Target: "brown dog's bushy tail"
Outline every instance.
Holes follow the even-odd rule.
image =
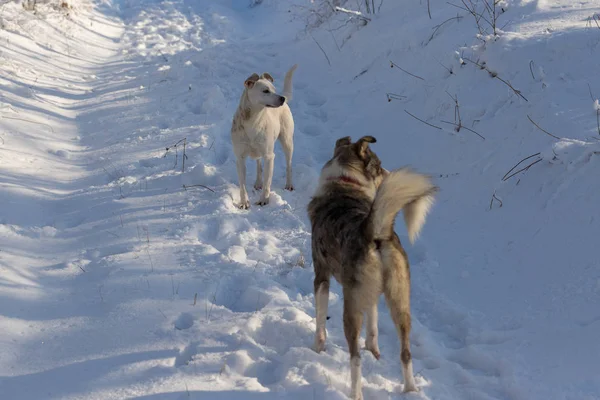
[[[402,168],[389,173],[378,188],[371,212],[371,218],[374,230],[374,239],[388,239],[392,236],[394,221],[398,213],[403,210],[408,233],[411,243],[415,241],[419,234],[434,200],[434,194],[437,190],[428,176],[414,172],[407,168]]]
[[[288,103],[292,100],[292,78],[295,71],[298,65],[296,64],[292,66],[285,76],[284,81],[283,95]]]

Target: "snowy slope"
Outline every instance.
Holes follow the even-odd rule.
[[[505,3],[498,38],[480,37],[472,15],[443,1],[431,5],[431,20],[424,1],[386,1],[366,25],[309,1],[73,0],[68,8],[41,4],[35,14],[12,2],[0,7],[0,391],[2,399],[270,399],[344,399],[349,391],[348,355],[343,332],[341,292],[336,284],[331,292],[326,353],[313,353],[314,316],[309,225],[305,210],[320,171],[339,136],[373,134],[379,141],[374,147],[388,169],[409,165],[433,175],[442,191],[417,245],[407,245],[413,277],[413,353],[420,393],[402,395],[398,339],[384,304],[380,303],[380,362],[364,353],[364,392],[367,399],[600,399],[598,327],[600,323],[600,273],[595,247],[600,215],[597,208],[600,143],[594,101],[600,94],[600,31],[593,18],[600,9],[599,0],[516,0]],[[247,75],[269,71],[280,89],[287,68],[298,62],[291,107],[295,117],[294,192],[283,191],[285,165],[277,146],[273,191],[269,206],[241,212],[236,206],[239,193],[228,129]],[[455,103],[451,96],[458,98],[463,129],[454,131]],[[472,62],[482,64],[521,93],[522,97]],[[517,162],[535,153],[512,173],[539,161],[511,178],[507,173]],[[386,92],[400,96],[388,103]],[[255,178],[249,163],[248,181]]]

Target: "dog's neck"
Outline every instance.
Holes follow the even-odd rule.
[[[342,183],[346,183],[353,184],[359,186],[363,186],[363,184],[359,181],[358,180],[351,177],[342,175],[342,176],[328,178],[328,181],[333,181]]]

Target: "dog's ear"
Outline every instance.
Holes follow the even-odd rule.
[[[244,83],[245,87],[248,88],[252,88],[254,85],[259,79],[259,77],[257,73],[253,73],[250,77],[248,77]]]
[[[358,147],[358,153],[360,157],[364,159],[366,156],[366,152],[368,148],[369,143],[376,143],[376,139],[372,136],[363,136],[363,137],[359,139],[356,143]]]
[[[265,72],[260,77],[261,79],[265,79],[271,82],[272,84],[274,81],[274,79],[269,73]]]
[[[351,144],[351,137],[349,136],[345,137],[344,137],[337,140],[335,144],[335,149],[336,149],[340,146],[344,145],[348,145]]]

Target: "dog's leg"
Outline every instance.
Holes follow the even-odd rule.
[[[384,269],[384,292],[387,304],[398,333],[401,343],[401,359],[404,381],[404,392],[417,391],[413,373],[412,360],[410,349],[411,313],[410,312],[410,275],[408,263],[405,257],[394,242],[390,241],[385,241],[381,248],[381,252]]]
[[[328,308],[329,287],[330,285],[329,277],[325,277],[317,274],[314,281],[316,317],[316,333],[315,337],[314,350],[318,353],[325,350],[326,332],[326,323]]]
[[[240,208],[244,209],[248,209],[250,206],[246,189],[246,157],[237,157],[236,162],[238,176],[240,189]]]
[[[359,343],[359,338],[362,325],[363,314],[354,304],[352,289],[348,289],[344,288],[344,307],[343,316],[344,330],[349,349],[350,356],[351,378],[351,393],[350,397],[354,400],[363,400],[362,394],[361,375],[361,363]]]
[[[378,345],[378,312],[377,303],[376,303],[367,310],[366,343],[366,349],[370,351],[378,361],[380,357],[380,353]]]
[[[274,160],[275,154],[271,154],[264,157],[263,185],[263,191],[260,200],[256,204],[261,206],[266,205],[269,203],[270,190],[272,181],[274,165]]]
[[[255,190],[261,190],[262,188],[262,171],[261,160],[259,159],[256,160],[257,166],[257,171],[256,176],[257,174],[256,180],[254,186]]]
[[[286,184],[285,189],[293,192],[294,188],[292,181],[292,158],[294,149],[293,138],[291,134],[285,135],[280,135],[280,140],[284,153],[286,160]]]

